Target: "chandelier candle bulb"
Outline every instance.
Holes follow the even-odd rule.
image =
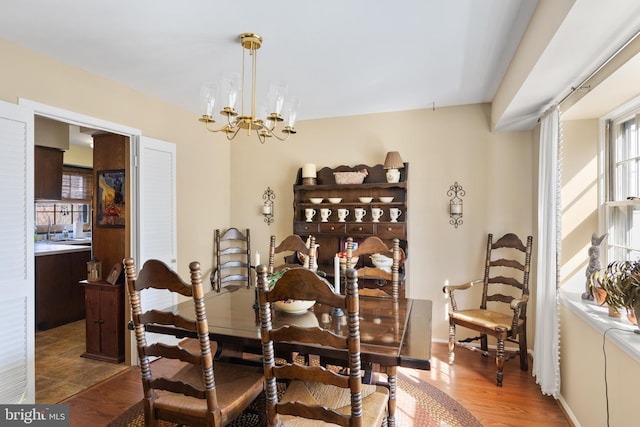
[[[256,266],[260,265],[260,256],[259,252],[256,251],[255,256],[255,266],[258,267]]]
[[[302,177],[305,178],[316,178],[316,165],[314,164],[304,164],[302,167]]]
[[[340,294],[340,260],[338,255],[336,254],[334,258],[334,291],[336,294]]]

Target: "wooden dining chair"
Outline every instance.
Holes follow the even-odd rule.
[[[383,285],[390,284],[390,294],[379,288],[367,288],[361,287],[360,291],[360,295],[367,296],[390,296],[396,299],[399,297],[399,286],[401,271],[404,261],[404,252],[399,244],[399,239],[393,239],[391,248],[389,247],[377,236],[369,236],[355,248],[354,239],[348,236],[346,244],[346,268],[355,268],[353,261],[353,257],[363,258],[363,262],[364,266],[358,269],[358,275],[359,279],[370,279]],[[372,266],[372,262],[366,258],[377,255],[376,254],[384,256],[392,260],[388,270]]]
[[[298,256],[298,254],[303,254],[300,261],[306,265],[313,266],[316,264],[315,247],[315,238],[312,236],[309,237],[309,247],[302,239],[299,235],[293,234],[286,237],[283,241],[276,245],[276,236],[270,236],[270,237],[268,272],[272,275],[276,269],[286,266],[296,266],[294,262],[286,263],[277,267],[275,265],[275,258],[276,254],[287,253]],[[308,257],[309,260],[308,264],[303,261],[304,257]]]
[[[521,371],[528,371],[528,361],[526,331],[526,310],[529,297],[529,278],[533,237],[528,235],[525,246],[517,235],[509,232],[494,242],[492,233],[488,235],[485,260],[484,277],[461,285],[444,286],[443,291],[450,297],[449,328],[449,364],[453,364],[455,356],[454,351],[456,345],[475,351],[481,351],[484,356],[489,356],[488,336],[494,337],[496,341],[495,357],[497,369],[496,384],[502,387],[504,362],[519,355]],[[473,285],[483,285],[482,297],[478,308],[460,310],[455,299],[455,292],[470,289]],[[480,336],[456,340],[456,326],[461,326],[478,332]],[[505,342],[518,343],[518,350],[510,352],[505,351]],[[480,348],[469,343],[480,341]]]
[[[144,413],[146,426],[156,426],[159,419],[182,425],[197,426],[225,426],[243,412],[263,390],[263,374],[259,367],[213,361],[204,301],[204,292],[199,262],[189,264],[191,284],[186,283],[164,263],[158,260],[148,260],[137,275],[134,258],[125,258],[124,263],[144,394]],[[150,288],[163,289],[192,298],[194,303],[194,321],[168,311],[162,311],[152,308],[143,313],[141,299],[144,295],[143,291]],[[195,349],[183,344],[171,345],[160,343],[149,343],[145,332],[147,324],[159,324],[176,328],[176,336],[184,336],[185,331],[196,332],[199,345]],[[150,360],[156,356],[180,361],[180,369],[172,376],[157,375]]]
[[[215,265],[212,271],[210,279],[213,289],[219,292],[223,286],[236,282],[251,287],[253,286],[253,275],[251,271],[251,247],[250,230],[246,229],[244,234],[236,228],[229,228],[223,234],[220,229],[215,229],[214,241]]]
[[[264,372],[266,385],[267,417],[269,426],[323,426],[331,423],[343,426],[379,426],[384,422],[387,411],[389,392],[385,387],[363,384],[361,375],[359,313],[357,274],[352,268],[347,271],[346,295],[335,294],[330,284],[312,271],[304,268],[293,268],[286,271],[270,291],[267,276],[267,266],[259,265],[257,271]],[[337,331],[323,329],[318,326],[306,327],[289,324],[273,329],[272,323],[271,304],[277,301],[289,299],[302,300],[315,300],[319,304],[342,309],[347,317],[347,330]],[[312,366],[289,362],[276,366],[274,348],[279,343],[290,343],[303,342],[345,351],[348,355],[348,368],[344,371],[333,371],[320,366]],[[276,391],[276,381],[290,381],[283,396],[279,398]]]

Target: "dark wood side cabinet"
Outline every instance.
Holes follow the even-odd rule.
[[[312,234],[319,245],[318,252],[318,268],[332,278],[334,270],[334,255],[343,249],[342,245],[347,237],[352,237],[356,242],[370,236],[378,236],[390,247],[393,239],[398,237],[401,246],[408,257],[407,221],[408,200],[407,196],[408,172],[409,166],[406,162],[404,168],[400,169],[401,174],[399,183],[387,183],[386,172],[382,165],[369,166],[365,165],[350,166],[341,166],[334,168],[325,167],[317,171],[317,184],[303,184],[301,168],[299,169],[293,189],[294,193],[294,206],[293,227],[294,233],[304,238]],[[342,172],[359,171],[367,168],[368,174],[362,184],[336,184],[334,172]],[[372,208],[380,208],[384,213],[378,222],[374,222],[371,213]],[[362,208],[367,211],[361,222],[355,222],[355,208]],[[316,209],[317,213],[311,222],[306,222],[305,213],[306,208]],[[401,214],[394,223],[390,221],[390,208],[400,209]],[[333,211],[326,222],[322,222],[320,211],[323,207]],[[339,221],[337,211],[341,208],[350,210],[344,222]],[[400,297],[404,297],[404,274],[401,274]],[[366,203],[360,202],[359,197],[371,197],[373,201]],[[357,266],[372,265],[370,261],[361,259]],[[381,202],[378,197],[394,197],[391,202]],[[322,202],[318,204],[311,203],[311,198],[323,198]],[[331,203],[328,198],[341,198],[340,203]],[[366,284],[366,287],[385,287],[379,284]]]
[[[84,287],[86,307],[86,352],[81,356],[89,358],[114,363],[121,363],[124,359],[124,317],[123,284],[112,285],[105,281],[91,282],[84,280],[80,282]]]
[[[34,198],[48,200],[60,200],[62,191],[63,159],[63,151],[55,148],[35,146],[34,151]]]
[[[46,330],[72,322],[85,318],[85,307],[83,290],[77,283],[86,277],[86,264],[90,259],[91,253],[89,248],[85,251],[35,256],[35,276],[36,330]]]

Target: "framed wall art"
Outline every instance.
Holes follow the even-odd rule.
[[[106,170],[97,172],[97,188],[96,225],[99,227],[124,227],[126,222],[125,197],[125,169],[120,170]]]

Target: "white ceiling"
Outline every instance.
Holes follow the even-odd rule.
[[[0,0],[0,37],[145,93],[199,114],[199,89],[201,81],[216,80],[221,72],[240,71],[242,54],[237,35],[251,31],[265,38],[258,56],[258,97],[269,80],[289,82],[289,93],[302,99],[299,120],[492,102],[538,1],[534,0],[397,0],[393,2],[370,0],[325,0],[318,2],[295,0],[234,2],[149,0],[78,1],[74,0]],[[640,0],[576,0],[571,13],[532,68],[499,122],[504,129],[529,129],[543,110],[585,77],[614,50],[640,28]],[[540,0],[569,2],[573,0]]]

